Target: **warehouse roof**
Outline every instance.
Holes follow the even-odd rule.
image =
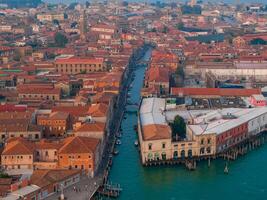
[[[155,124],[163,124],[163,125],[167,124],[164,113],[165,107],[165,99],[161,98],[144,98],[142,102],[140,110],[140,115],[141,123],[144,127],[144,125]]]
[[[264,114],[267,114],[267,107],[263,107],[265,108],[248,108],[244,109],[236,108],[229,108],[218,110],[214,110],[210,112],[194,118],[194,123],[196,124],[188,125],[188,126],[193,132],[193,133],[197,135],[202,134],[212,134],[210,133],[220,134],[229,130],[236,127],[248,122],[253,119]]]

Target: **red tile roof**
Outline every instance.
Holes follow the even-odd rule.
[[[97,122],[95,123],[85,123],[80,126],[82,127],[80,127],[75,131],[78,132],[104,132],[105,128],[105,123]]]
[[[103,58],[93,58],[95,59],[87,58],[59,58],[61,59],[56,59],[55,63],[58,64],[67,64],[65,63],[72,64],[84,64],[93,63],[93,64],[97,63],[101,64],[105,61],[104,60]]]
[[[100,142],[100,140],[99,139],[84,137],[77,136],[75,137],[69,137],[64,140],[64,144],[62,148],[59,151],[59,153],[63,154],[67,154],[84,153],[95,153],[96,149]]]
[[[250,96],[254,94],[261,94],[261,90],[259,88],[253,89],[237,89],[233,88],[229,89],[223,88],[171,88],[171,93],[172,95],[189,96]]]
[[[3,150],[2,155],[29,155],[33,154],[34,150],[34,143],[28,141],[22,138],[13,138],[9,140],[6,146],[5,147],[4,152]]]
[[[92,104],[88,111],[88,115],[89,114],[94,117],[106,117],[108,110],[108,105],[103,103],[100,103],[96,104]]]

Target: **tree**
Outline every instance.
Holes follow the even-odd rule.
[[[152,28],[151,31],[152,32],[157,32],[157,29],[156,28]]]
[[[85,2],[86,8],[89,8],[90,4],[90,2],[88,1]]]
[[[174,118],[174,120],[172,124],[171,122],[171,127],[173,136],[175,137],[177,135],[179,136],[177,137],[184,138],[186,137],[186,125],[184,119],[178,115]]]
[[[176,28],[179,30],[182,30],[184,27],[184,23],[182,22],[178,22],[180,23],[176,24]]]
[[[167,33],[169,32],[169,29],[166,25],[165,27],[164,25],[163,30],[162,32],[166,34]]]
[[[55,36],[55,45],[58,47],[65,47],[65,46],[68,42],[68,41],[67,37],[63,34],[59,32],[57,32]]]
[[[256,38],[250,41],[251,46],[252,45],[267,45],[267,41],[264,40],[260,38]]]
[[[179,66],[178,68],[177,66],[176,73],[176,74],[180,76],[182,78],[184,78],[185,74],[184,71],[183,66]]]
[[[125,8],[126,7],[128,6],[128,2],[127,1],[123,1],[122,4]]]
[[[59,26],[60,25],[59,20],[55,19],[51,22],[53,22],[53,24]]]
[[[0,178],[12,178],[6,173],[4,173],[0,172]]]

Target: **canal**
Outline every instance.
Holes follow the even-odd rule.
[[[115,156],[110,174],[110,181],[120,184],[123,189],[119,199],[124,200],[179,200],[223,200],[227,199],[242,200],[261,200],[267,198],[267,144],[253,151],[233,162],[229,163],[229,175],[223,173],[225,162],[221,160],[211,161],[211,166],[208,168],[207,162],[198,163],[196,171],[187,171],[184,166],[169,166],[143,167],[140,162],[138,148],[134,145],[137,135],[133,128],[137,123],[137,117],[135,113],[126,113],[121,125],[123,134],[121,140],[122,144],[117,147],[119,151],[119,155]],[[140,99],[140,93],[143,83],[143,79],[145,71],[145,66],[136,68],[132,87],[129,92],[130,96],[129,100],[133,103],[139,103]],[[143,59],[149,59],[151,52],[147,52]]]

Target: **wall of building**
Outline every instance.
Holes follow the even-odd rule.
[[[33,167],[33,155],[31,154],[27,154],[29,155],[2,155],[1,158],[1,164],[4,168],[9,170],[10,169],[32,169]]]

